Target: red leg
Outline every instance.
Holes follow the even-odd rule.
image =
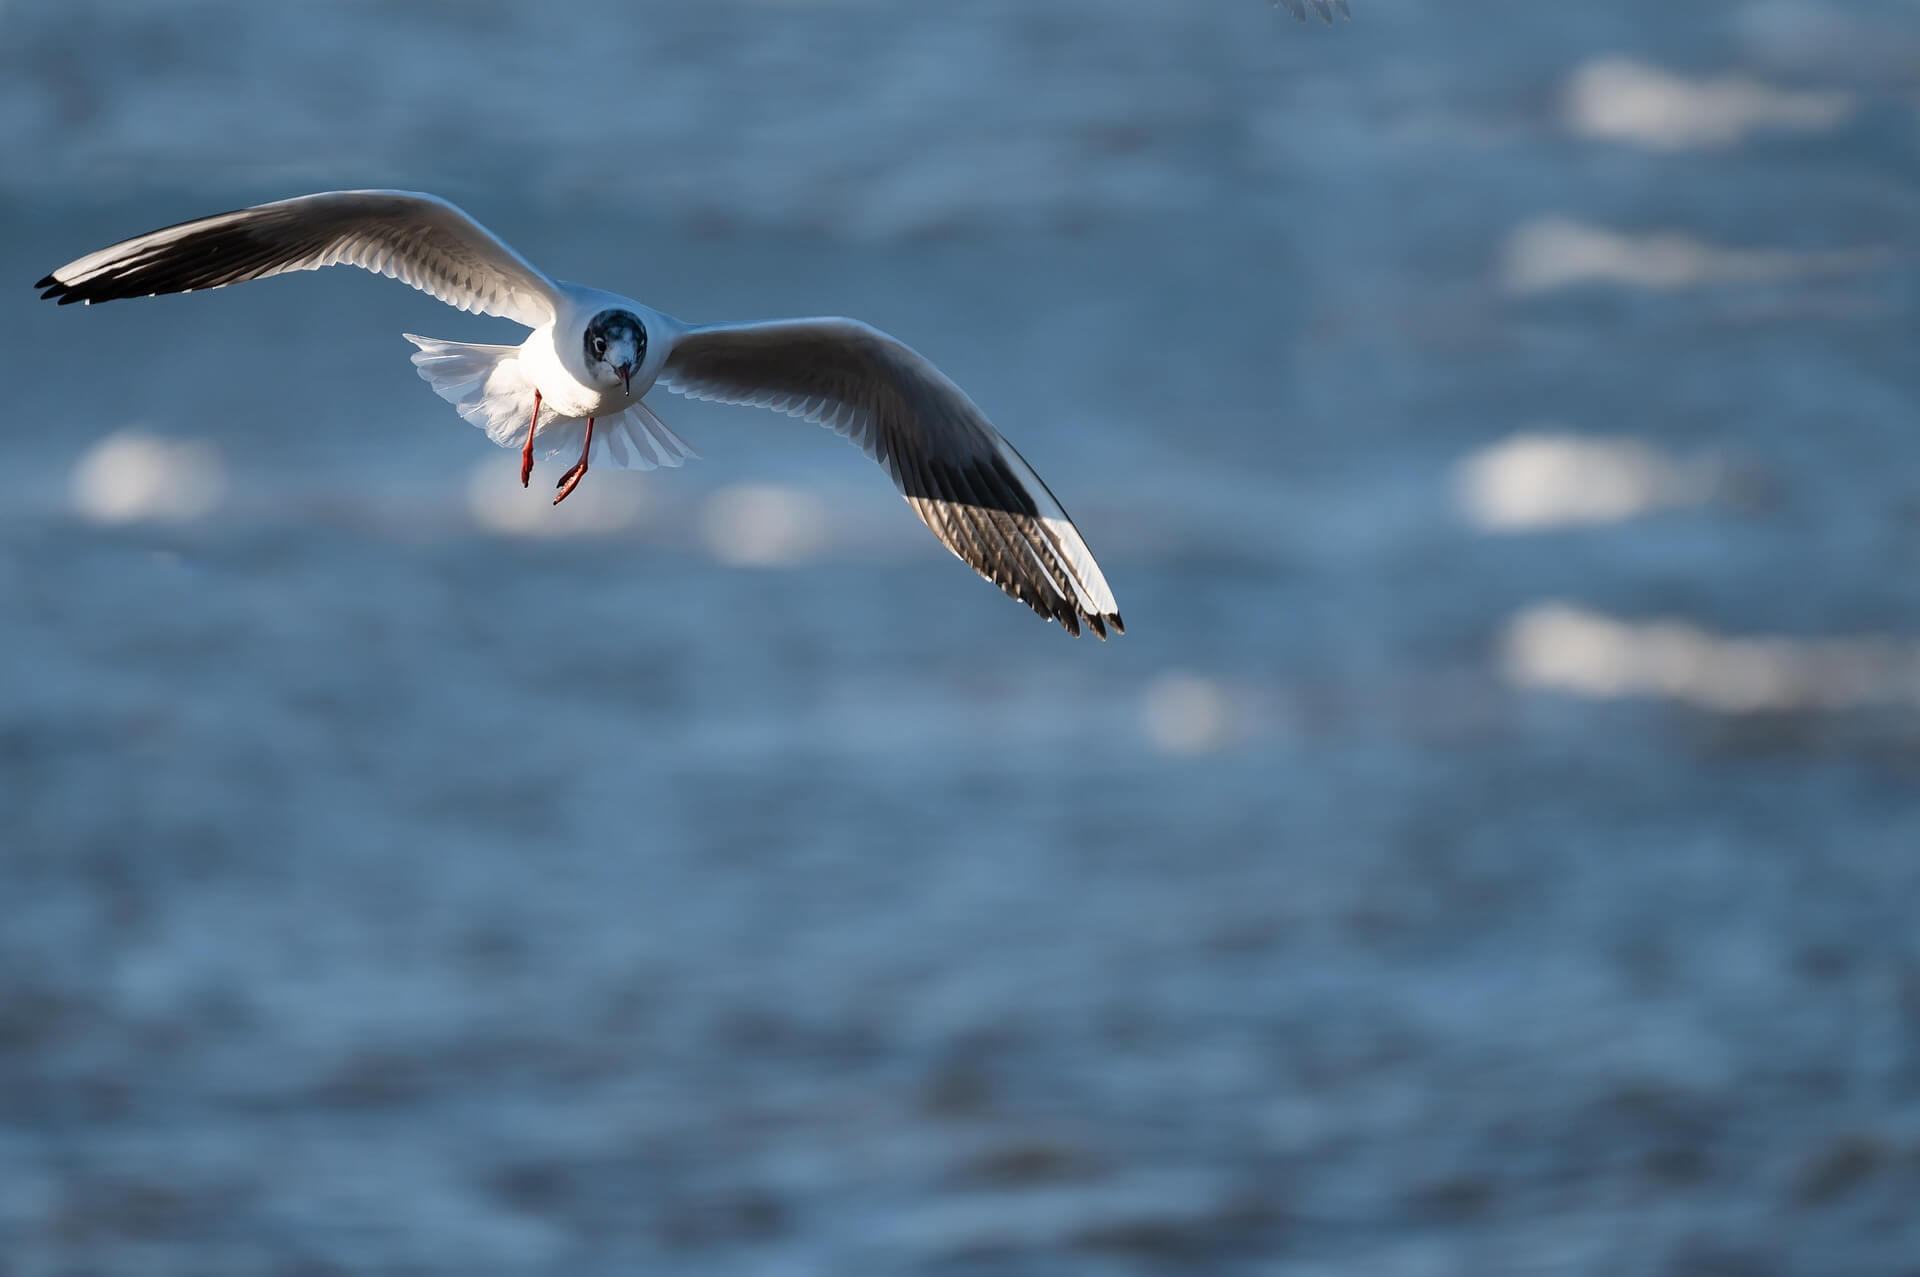
[[[521,459],[521,480],[523,488],[528,486],[533,463],[533,447],[535,430],[537,426],[541,402],[541,393],[536,387],[532,417],[529,424]]]
[[[595,418],[587,418],[585,437],[579,460],[561,478],[558,483],[559,490],[553,501],[556,506],[573,491],[587,471]]]

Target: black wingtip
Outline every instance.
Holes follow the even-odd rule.
[[[54,300],[61,305],[73,304],[84,299],[76,293],[72,286],[59,280],[53,275],[49,274],[37,282],[34,287],[42,290],[40,296],[42,300]]]
[[[1125,635],[1126,631],[1123,620],[1117,612],[1101,614],[1080,612],[1066,608],[1055,611],[1036,606],[1024,593],[1016,593],[1014,597],[1039,611],[1044,618],[1057,622],[1071,636],[1077,638],[1081,636],[1083,627],[1104,642],[1111,636]]]

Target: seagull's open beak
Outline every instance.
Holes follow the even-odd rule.
[[[616,366],[615,370],[622,378],[626,391],[631,392],[631,379],[634,369],[633,363],[622,363]]]

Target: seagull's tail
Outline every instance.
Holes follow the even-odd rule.
[[[522,444],[534,407],[534,388],[519,366],[517,347],[461,343],[403,334],[420,349],[411,357],[421,376],[470,423],[482,429],[499,446],[518,449]],[[699,455],[642,403],[636,402],[624,411],[596,423],[591,465],[648,470],[658,466],[675,467]],[[584,439],[585,421],[543,414],[536,436],[536,448],[544,457],[562,453],[577,455]]]
[[[454,405],[464,419],[485,431],[491,440],[504,447],[520,445],[533,410],[534,388],[520,369],[517,347],[460,343],[404,334],[419,349],[410,359],[437,395]]]
[[[657,467],[677,468],[690,459],[698,459],[698,454],[642,402],[636,402],[623,411],[596,421],[590,465],[624,469],[651,470]],[[547,456],[577,457],[584,441],[585,421],[578,418],[561,418],[542,424],[535,445]]]

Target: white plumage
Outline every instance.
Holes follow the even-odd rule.
[[[642,401],[654,384],[688,397],[762,406],[831,427],[887,469],[911,507],[949,550],[1007,593],[1072,632],[1124,630],[1116,603],[1092,554],[1056,497],[957,385],[905,344],[854,319],[829,318],[693,326],[619,295],[551,279],[456,207],[434,196],[398,191],[346,191],[315,194],[208,217],[141,235],[77,259],[39,281],[44,296],[67,305],[203,289],[344,263],[396,278],[459,309],[501,316],[533,329],[518,347],[457,343],[407,334],[422,379],[497,444],[521,448],[523,484],[535,453],[578,452],[554,500],[563,500],[591,467],[674,467],[697,454]]]
[[[530,417],[535,389],[518,360],[518,347],[449,342],[408,333],[402,335],[419,349],[410,359],[436,393],[501,447],[518,447]],[[698,454],[638,399],[611,419],[597,425],[591,463],[643,470],[680,466],[685,460],[698,459]],[[579,418],[549,417],[537,432],[536,447],[547,458],[580,449],[585,425]]]

